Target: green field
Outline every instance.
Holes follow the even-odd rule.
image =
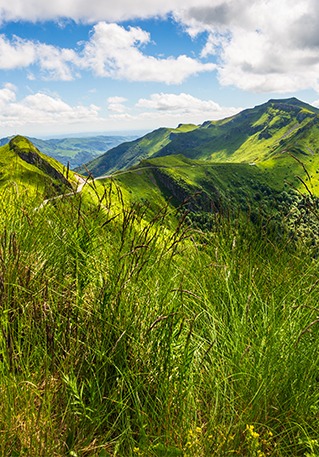
[[[258,144],[260,160],[214,161],[204,155],[153,154],[165,134],[167,148],[173,138],[195,134],[196,126],[180,126],[172,132],[162,130],[150,136],[140,161],[96,179],[84,178],[39,151],[28,139],[18,136],[0,149],[0,344],[0,457],[39,457],[174,457],[240,456],[255,457],[315,457],[319,455],[319,354],[318,350],[319,324],[319,211],[318,164],[315,125],[287,130],[287,116],[279,116],[272,103],[267,119],[254,112],[243,113],[240,122],[248,118],[256,129],[286,129],[285,135],[267,131],[260,140],[264,144],[272,136],[277,138],[271,149]],[[302,124],[310,113],[293,100],[289,105]],[[136,159],[134,154],[120,157],[127,165]],[[246,143],[255,141],[243,133]],[[231,120],[218,123],[219,130]],[[212,123],[205,123],[201,129],[209,129]]]

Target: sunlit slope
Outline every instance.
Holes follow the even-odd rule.
[[[10,187],[14,186],[18,191],[22,193],[26,191],[30,194],[36,194],[43,199],[63,192],[67,190],[69,191],[77,186],[77,181],[74,173],[68,170],[60,163],[54,159],[43,154],[27,139],[21,136],[15,136],[7,145],[0,147],[0,187],[2,190],[9,186]]]
[[[96,159],[86,164],[86,167],[80,167],[76,170],[86,175],[88,170],[95,176],[100,176],[114,171],[131,167],[140,162],[142,160],[154,156],[169,143],[171,142],[171,136],[174,135],[184,134],[197,128],[197,126],[190,124],[186,125],[182,124],[175,129],[163,128],[158,129],[136,140],[130,142],[126,142],[108,151]]]
[[[257,163],[279,155],[287,150],[292,148],[304,156],[315,156],[319,147],[319,138],[317,134],[319,122],[319,110],[294,98],[279,100],[271,100],[264,104],[251,109],[247,109],[236,115],[226,119],[217,121],[208,121],[199,126],[190,125],[184,126],[180,125],[177,129],[158,129],[133,142],[125,143],[109,151],[96,160],[87,164],[87,169],[95,176],[106,174],[135,165],[145,158],[181,154],[188,158],[205,160],[215,162],[236,162]]]
[[[318,110],[293,98],[285,100],[272,100],[262,105],[244,111],[230,118],[214,122],[204,122],[197,130],[172,139],[171,143],[161,150],[157,155],[166,155],[172,153],[181,153],[191,158],[198,158],[215,161],[246,162],[262,161],[282,151],[294,142],[296,138],[300,140],[301,135],[305,140],[313,127],[319,125]]]
[[[245,203],[249,200],[260,200],[262,194],[273,195],[279,193],[284,189],[285,185],[278,182],[272,168],[253,166],[248,164],[216,163],[208,163],[204,161],[194,161],[181,155],[149,159],[144,161],[138,166],[113,174],[112,178],[105,178],[97,182],[106,184],[112,181],[117,184],[123,193],[125,200],[131,203],[143,202],[153,208],[160,207],[167,202],[174,207],[182,206],[193,212],[201,211],[208,212],[214,212],[238,207],[240,203]]]

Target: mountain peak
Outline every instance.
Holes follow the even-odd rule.
[[[287,104],[301,104],[304,102],[301,102],[298,98],[294,97],[289,97],[291,98],[277,99],[271,99],[266,103],[269,104],[274,103],[278,104],[282,103]]]
[[[271,106],[279,108],[281,107],[285,109],[290,108],[296,109],[297,108],[301,109],[305,109],[314,113],[314,114],[318,114],[319,113],[319,109],[309,104],[302,101],[295,97],[289,97],[291,98],[275,99],[271,99],[267,102],[264,104],[258,106],[260,107],[265,106],[267,106],[265,107]]]
[[[38,154],[39,152],[37,149],[30,140],[25,137],[20,135],[17,135],[10,139],[9,144],[9,148],[14,151],[17,152],[22,150],[25,152],[32,152]]]
[[[19,156],[23,161],[27,163],[36,167],[43,172],[67,187],[72,187],[70,182],[64,175],[62,169],[60,172],[61,164],[53,159],[41,153],[33,144],[30,140],[20,135],[17,135],[10,140],[9,145],[9,149]]]

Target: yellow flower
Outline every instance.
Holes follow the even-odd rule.
[[[254,429],[254,425],[246,425],[246,429],[247,431],[253,439],[258,439],[260,435],[258,434],[260,433],[255,432]]]

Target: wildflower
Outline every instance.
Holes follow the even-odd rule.
[[[259,438],[260,434],[254,431],[254,425],[246,425],[246,429],[248,433],[249,433],[252,438],[257,440]]]

